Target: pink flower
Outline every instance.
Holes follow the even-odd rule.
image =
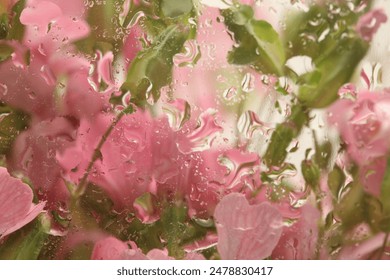
[[[10,44],[15,50],[13,58],[3,62],[0,65],[0,101],[1,101],[13,107],[24,111],[30,113],[39,118],[46,118],[54,116],[55,112],[54,96],[53,94],[55,85],[44,78],[48,78],[52,75],[45,75],[44,72],[49,70],[42,60],[42,56],[32,56],[28,66],[22,57],[26,54],[27,49],[15,42],[16,43]]]
[[[70,5],[61,5],[59,1],[46,1],[32,0],[27,3],[26,7],[22,12],[20,18],[21,23],[27,26],[24,41],[25,45],[31,48],[38,49],[38,48],[47,55],[50,55],[57,51],[66,43],[75,41],[84,37],[89,34],[89,27],[85,21],[78,18],[79,10],[76,15],[74,10],[69,8]],[[73,0],[67,2],[79,3],[79,0]],[[69,12],[73,14],[66,14]]]
[[[56,157],[56,153],[66,148],[73,139],[74,128],[72,123],[65,118],[56,118],[49,121],[44,121],[36,123],[33,122],[30,128],[19,135],[15,141],[12,151],[8,158],[8,165],[11,170],[21,172],[30,179],[33,187],[37,193],[38,197],[49,201],[49,207],[54,208],[57,203],[61,202],[62,206],[68,202],[69,195],[61,176],[61,168],[58,163]]]
[[[218,236],[218,250],[222,259],[263,259],[270,256],[278,242],[282,232],[282,216],[276,208],[267,203],[263,203],[256,205],[249,205],[244,195],[235,193],[226,196],[220,201],[215,210],[214,216],[216,221]]]
[[[170,128],[166,118],[153,118],[146,112],[138,111],[122,118],[104,144],[101,150],[101,158],[97,160],[89,177],[90,181],[103,188],[114,202],[117,209],[132,209],[135,199],[147,192],[152,194],[159,198],[167,197],[186,200],[189,207],[189,216],[195,216],[209,217],[214,211],[215,206],[223,194],[235,191],[240,191],[248,186],[254,187],[257,167],[260,158],[255,154],[242,152],[237,149],[222,151],[207,149],[200,152],[196,151],[200,146],[194,145],[195,152],[190,150],[191,144],[185,154],[178,147],[180,142],[194,135],[190,129],[177,132]],[[77,139],[70,148],[57,155],[58,160],[63,168],[66,179],[78,184],[85,171],[93,153],[104,133],[112,123],[114,116],[107,114],[100,114],[93,120],[82,119],[78,132]],[[143,220],[153,220],[152,213],[136,207]],[[205,133],[195,139],[200,141],[203,136],[209,136]]]
[[[108,108],[108,94],[114,90],[113,81],[111,75],[111,68],[112,58],[109,53],[101,57],[94,73],[89,74],[90,68],[94,66],[85,58],[79,55],[71,43],[89,34],[89,27],[83,20],[79,11],[72,10],[72,5],[64,4],[60,1],[46,1],[30,0],[23,11],[20,20],[27,27],[22,45],[16,42],[7,42],[14,50],[12,58],[0,64],[0,100],[13,107],[31,114],[33,118],[48,119],[60,115],[70,115],[77,118],[93,116],[98,111]],[[106,82],[109,87],[104,94],[100,92],[93,80]],[[69,3],[84,7],[83,2],[78,0],[73,0]],[[28,50],[30,52],[29,61],[26,60]],[[89,106],[80,105],[88,102]]]
[[[356,26],[356,30],[361,37],[365,40],[367,41],[371,41],[373,37],[376,33],[377,32],[381,25],[387,21],[387,17],[383,10],[381,9],[374,9],[363,15],[359,20]]]
[[[21,228],[36,218],[43,210],[46,203],[42,202],[36,205],[32,203],[33,193],[31,189],[25,184],[21,180],[11,177],[6,169],[0,166],[0,238],[1,238],[14,232]]]
[[[97,242],[94,247],[92,254],[91,259],[98,260],[172,260],[175,258],[168,256],[167,250],[153,249],[146,254],[146,255],[138,248],[134,242],[130,241],[126,243],[117,239],[113,237],[108,237]],[[185,259],[192,260],[201,260],[205,258],[203,256],[196,253],[190,253],[186,255]]]
[[[386,238],[386,234],[381,232],[371,237],[366,238],[355,243],[351,245],[347,245],[342,247],[338,255],[338,258],[344,260],[366,260],[370,258],[374,259],[378,259],[378,253],[374,253],[383,246],[384,241]],[[382,254],[382,259],[389,259],[389,256],[386,254]],[[386,249],[388,249],[388,245],[387,247]]]
[[[291,227],[284,227],[281,237],[278,244],[275,248],[272,254],[272,259],[282,259],[291,260],[295,259],[302,260],[312,259],[315,255],[316,245],[318,234],[318,223],[320,216],[319,211],[311,205],[307,204],[300,209],[301,217]]]
[[[150,136],[149,135],[153,130],[150,117],[140,112],[126,116],[119,122],[101,149],[101,159],[97,160],[89,177],[89,180],[103,188],[115,203],[116,207],[120,209],[131,207],[135,199],[147,191],[152,182],[151,161],[152,160]],[[109,114],[98,114],[94,120],[82,119],[77,133],[76,140],[71,144],[74,145],[56,156],[64,170],[64,175],[66,179],[77,185],[83,176],[95,150],[100,140],[105,132],[112,123],[115,117]]]
[[[366,91],[358,93],[356,101],[342,99],[337,101],[329,110],[329,122],[335,125],[338,129],[343,139],[347,146],[347,151],[352,160],[358,164],[361,168],[362,176],[362,181],[368,183],[367,190],[374,195],[379,195],[380,191],[380,185],[385,166],[385,158],[387,157],[390,147],[390,141],[388,140],[390,136],[390,93],[386,92],[369,92]],[[369,174],[370,180],[366,179]]]

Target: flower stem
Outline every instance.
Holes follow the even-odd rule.
[[[77,201],[84,193],[88,184],[88,177],[95,163],[101,156],[101,149],[107,140],[113,130],[117,124],[126,113],[128,110],[128,108],[126,108],[120,112],[116,117],[112,123],[105,132],[99,142],[92,155],[92,157],[86,169],[84,174],[79,183],[73,195],[75,201]]]

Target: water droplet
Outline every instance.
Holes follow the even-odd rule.
[[[289,59],[288,59],[285,65],[293,71],[299,76],[303,75],[310,72],[314,71],[315,67],[311,57],[307,56],[295,56]]]
[[[197,26],[197,23],[195,19],[193,18],[189,18],[188,21],[191,25]]]
[[[245,184],[245,182],[248,177],[252,177],[256,172],[259,164],[259,158],[256,154],[252,153],[242,153],[238,150],[230,150],[218,157],[218,161],[220,165],[226,167],[226,173],[223,179],[222,183],[230,189],[237,187],[245,187],[254,188],[253,184],[253,180],[249,179]]]
[[[183,126],[190,118],[191,113],[191,109],[189,104],[186,100],[182,99],[176,99],[172,101],[163,105],[162,109],[165,114],[167,115],[168,119],[168,121],[172,129],[176,131],[180,130]]]
[[[251,139],[253,136],[255,132],[259,132],[263,135],[264,135],[268,134],[271,129],[271,128],[260,120],[255,112],[248,110],[240,116],[239,121],[238,119],[237,127],[240,133],[244,135],[247,139]]]
[[[8,88],[6,84],[4,84],[0,83],[0,95],[5,96],[6,96],[8,92]]]
[[[328,28],[324,30],[320,35],[318,39],[318,43],[319,42],[323,41],[330,32],[330,29]]]
[[[46,56],[46,54],[44,49],[43,44],[39,44],[38,49],[38,51],[41,55]]]
[[[35,92],[34,91],[30,91],[28,94],[29,98],[34,100],[35,98],[36,100],[36,96],[37,97]]]
[[[216,56],[216,46],[213,42],[212,44],[207,45],[207,50],[208,50],[207,54],[208,56],[211,60],[215,60]]]
[[[276,186],[280,185],[282,181],[284,178],[293,177],[297,175],[297,170],[295,166],[293,164],[289,163],[284,163],[279,167],[272,167],[270,171],[267,172],[267,174],[268,178],[272,180],[272,184]]]
[[[137,24],[141,19],[141,18],[145,17],[145,13],[142,11],[138,11],[138,12],[134,14],[134,15],[127,26],[125,27],[127,28],[131,28]]]
[[[230,101],[231,100],[235,97],[236,97],[238,92],[237,91],[236,87],[231,87],[227,89],[223,92],[223,96],[225,99]]]
[[[94,81],[92,77],[88,77],[87,80],[87,81],[92,88],[93,90],[97,92],[98,91],[98,87],[96,83]]]
[[[357,90],[354,84],[350,83],[344,85],[339,89],[338,94],[341,99],[343,99],[356,100],[357,96]]]
[[[173,57],[173,61],[176,66],[181,67],[185,66],[192,67],[195,65],[200,58],[201,57],[200,48],[196,40],[190,39],[192,40],[187,40],[184,45],[185,52],[177,54]]]
[[[242,90],[247,93],[252,92],[254,90],[255,84],[255,77],[250,73],[246,73],[241,83]]]
[[[216,110],[212,109],[208,109],[200,115],[195,130],[189,134],[186,138],[178,142],[177,145],[180,151],[186,154],[191,152],[202,151],[210,148],[214,139],[215,139],[217,133],[222,131],[222,127],[217,124],[215,118]]]
[[[42,76],[45,81],[48,85],[54,85],[56,82],[56,78],[54,74],[51,70],[47,65],[43,65],[40,70],[42,74]]]
[[[122,97],[122,104],[124,107],[128,107],[130,104],[131,99],[131,95],[130,91],[127,91]]]

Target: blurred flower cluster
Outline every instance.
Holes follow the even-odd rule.
[[[0,0],[0,259],[7,259],[309,259],[389,259],[390,207],[390,89],[377,86],[373,78],[380,70],[373,69],[370,75],[361,64],[377,33],[387,22],[386,10],[367,0],[323,1],[289,1],[125,0]],[[315,122],[326,122],[315,128]]]

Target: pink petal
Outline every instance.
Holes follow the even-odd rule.
[[[216,207],[214,216],[217,223],[218,239],[218,250],[222,259],[263,259],[269,256],[279,240],[282,230],[282,217],[278,210],[274,207],[267,203],[263,203],[258,205],[250,205],[243,194],[234,193],[224,197]]]
[[[16,222],[13,226],[9,227],[3,234],[3,236],[9,235],[10,234],[16,231],[29,223],[35,219],[38,215],[44,211],[45,210],[43,210],[46,204],[45,202],[42,202],[34,206],[33,205],[25,217],[20,220]],[[0,228],[0,232],[2,231]]]
[[[344,246],[340,252],[338,256],[338,258],[344,260],[367,259],[371,253],[380,248],[383,244],[385,237],[385,233],[378,233],[378,234],[363,241],[358,244],[354,244],[349,246]]]
[[[98,62],[97,68],[99,75],[99,80],[103,80],[106,84],[110,86],[114,86],[115,84],[113,80],[112,73],[112,65],[114,58],[114,56],[112,52],[107,52]]]
[[[62,13],[61,9],[55,4],[51,2],[47,1],[42,1],[31,7],[26,7],[22,12],[20,18],[21,23],[25,25],[36,25],[40,28],[47,28],[49,23],[54,19],[60,17]]]
[[[125,243],[113,237],[108,237],[97,242],[94,247],[92,254],[91,259],[98,260],[118,260],[123,259],[124,252],[129,249],[128,245]]]
[[[0,166],[0,236],[5,236],[19,229],[34,219],[38,214],[42,212],[45,203],[41,203],[37,205],[32,204],[33,193],[29,187],[18,179],[11,177],[6,169]]]
[[[52,27],[49,32],[52,36],[52,38],[47,38],[51,41],[55,39],[60,43],[65,41],[72,42],[83,38],[88,35],[90,31],[89,26],[84,20],[76,20],[76,21],[69,17],[60,17]]]
[[[315,254],[316,245],[318,234],[318,221],[320,217],[320,213],[318,209],[306,203],[300,210],[302,213],[298,221],[290,227],[285,227],[278,244],[272,254],[272,259],[285,259],[289,260],[296,259],[303,260],[312,259]]]
[[[367,41],[371,41],[373,37],[380,27],[381,25],[387,21],[387,17],[383,10],[381,9],[376,9],[370,11],[362,16],[359,20],[356,26],[357,31],[363,39]]]
[[[154,249],[153,249],[146,254],[147,258],[151,260],[174,260],[174,258],[168,256],[168,252],[164,250]]]
[[[188,253],[185,258],[185,260],[205,260],[205,257],[203,255],[196,253]]]

